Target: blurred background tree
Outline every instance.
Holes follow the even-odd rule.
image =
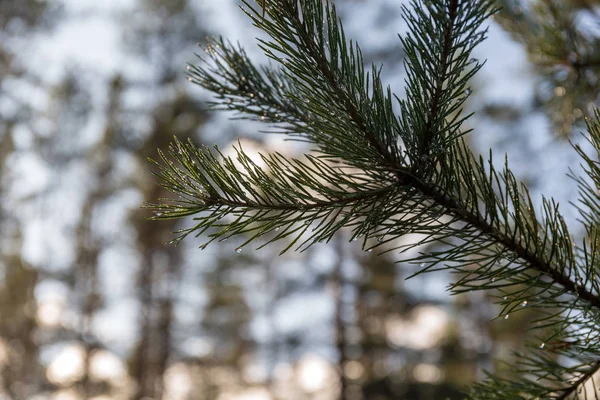
[[[450,297],[444,291],[451,277],[439,274],[404,281],[414,267],[394,264],[394,256],[366,253],[343,237],[331,245],[319,245],[305,252],[277,257],[279,244],[257,252],[235,252],[241,242],[232,239],[199,251],[191,240],[176,247],[167,243],[178,224],[150,223],[142,205],[164,195],[154,183],[147,160],[176,136],[224,146],[240,137],[245,148],[291,154],[299,149],[259,132],[259,125],[229,125],[222,116],[206,113],[206,96],[184,79],[184,67],[207,34],[225,34],[216,29],[227,25],[242,38],[255,35],[235,10],[235,1],[180,0],[80,1],[9,0],[0,2],[0,232],[0,399],[169,399],[425,399],[460,398],[460,390],[481,376],[481,368],[495,368],[492,359],[524,346],[520,326],[532,316],[525,311],[506,321],[491,321],[498,311],[481,293]],[[468,105],[478,115],[470,124],[483,126],[494,135],[473,144],[516,154],[527,180],[540,191],[567,196],[572,187],[549,172],[553,164],[570,162],[565,139],[575,140],[591,105],[598,103],[600,1],[528,1],[498,0],[503,9],[496,18],[486,54],[521,55],[511,70],[490,60],[489,76],[474,81],[475,100]],[[349,35],[360,40],[367,62],[383,62],[388,79],[399,88],[404,78],[402,49],[395,33],[403,31],[399,2],[337,0]]]

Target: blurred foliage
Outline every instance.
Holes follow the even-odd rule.
[[[570,136],[574,126],[583,126],[583,116],[591,117],[600,95],[600,55],[598,51],[600,44],[600,3],[596,0],[536,0],[532,1],[512,0],[499,0],[500,11],[496,15],[496,21],[517,41],[523,44],[533,65],[540,77],[537,96],[540,103],[544,105],[550,118],[558,127],[558,131],[561,135]]]

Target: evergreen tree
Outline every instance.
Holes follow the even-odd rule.
[[[351,240],[359,239],[367,251],[410,234],[418,234],[418,241],[390,246],[406,261],[418,264],[421,272],[448,270],[460,277],[449,288],[453,294],[485,289],[497,293],[503,319],[525,308],[534,308],[538,317],[531,325],[535,338],[526,354],[519,354],[510,372],[494,375],[475,385],[469,394],[470,398],[596,398],[600,395],[593,376],[600,370],[600,288],[598,250],[600,243],[600,169],[594,155],[576,145],[587,176],[573,176],[580,188],[577,207],[586,237],[574,240],[555,200],[544,198],[539,206],[531,200],[527,187],[518,181],[506,163],[502,169],[495,167],[491,150],[488,157],[474,155],[466,143],[463,106],[470,93],[469,82],[483,64],[470,56],[475,46],[485,39],[484,20],[495,12],[491,0],[429,0],[421,4],[415,0],[402,11],[409,28],[402,41],[406,55],[406,100],[401,100],[382,84],[378,65],[365,71],[360,47],[347,40],[333,5],[316,0],[283,0],[252,3],[244,0],[244,11],[271,39],[258,39],[261,47],[274,63],[268,66],[256,67],[242,49],[218,38],[206,44],[207,59],[188,67],[190,80],[215,93],[215,108],[239,112],[241,117],[268,123],[291,138],[312,143],[317,154],[289,160],[279,154],[261,155],[262,167],[237,145],[235,158],[224,156],[219,149],[202,148],[176,139],[157,165],[162,186],[177,196],[154,206],[157,220],[194,216],[194,225],[179,232],[176,242],[191,234],[206,238],[202,246],[242,234],[248,238],[236,251],[257,240],[261,247],[284,238],[291,239],[285,249],[303,250],[318,242],[328,242],[343,227],[352,229]],[[588,139],[596,154],[600,151],[600,114],[598,110],[587,122]],[[416,254],[410,250],[436,242],[443,246]]]

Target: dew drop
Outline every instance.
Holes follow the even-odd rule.
[[[370,253],[371,253],[373,249],[368,249],[367,252]]]
[[[473,91],[469,88],[467,88],[464,93],[465,93],[465,95],[469,96],[472,92]]]
[[[352,240],[352,242],[356,242],[358,239],[358,237],[354,237]]]
[[[421,263],[420,266],[421,268],[425,267],[425,263]]]
[[[263,121],[265,120],[265,116],[260,116],[260,120],[264,120]]]
[[[509,318],[509,314],[506,314],[504,317],[505,321],[506,320]]]
[[[280,227],[276,227],[274,230],[275,232],[279,232],[280,231]]]
[[[384,239],[385,239],[383,235],[382,235],[377,238],[377,242],[381,242],[380,243],[384,241]]]
[[[525,299],[521,304],[522,307],[526,307],[528,303],[527,299],[526,301]]]
[[[193,78],[189,77],[188,76],[188,81],[191,82],[193,81]]]
[[[232,100],[230,99],[229,99],[225,102],[228,104],[232,104]]]
[[[507,300],[507,298],[509,297],[505,296],[504,295],[503,300]]]
[[[540,349],[543,349],[545,347],[545,343],[541,343],[539,346]]]
[[[241,247],[237,247],[239,248],[236,248],[235,252],[238,254],[240,254],[242,250]]]
[[[250,93],[249,95],[252,99],[254,97],[254,93]]]
[[[191,68],[188,64],[188,66],[186,66],[186,70],[189,71],[191,70]]]

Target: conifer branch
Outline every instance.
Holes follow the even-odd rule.
[[[461,116],[461,109],[471,92],[467,82],[483,66],[475,59],[470,58],[473,48],[485,38],[486,30],[478,29],[483,21],[493,12],[492,3],[486,0],[477,2],[448,0],[444,2],[432,2],[429,7],[423,7],[416,1],[411,2],[412,8],[403,7],[403,15],[409,26],[408,35],[400,38],[407,56],[405,62],[408,77],[406,81],[407,100],[400,101],[401,112],[400,121],[402,138],[414,169],[424,164],[435,165],[434,161],[464,133],[459,130],[461,125],[469,116]],[[426,166],[424,170],[432,170]]]
[[[438,114],[438,109],[443,91],[443,86],[447,75],[450,62],[451,48],[454,31],[453,32],[458,6],[458,0],[451,0],[448,6],[448,20],[445,29],[441,58],[440,70],[436,76],[436,82],[433,95],[430,100],[429,111],[426,122],[421,153],[426,159],[429,156],[430,148],[433,137],[432,126]]]
[[[319,44],[315,44],[315,38],[312,31],[308,30],[313,27],[305,23],[299,16],[291,2],[280,8],[285,14],[278,13],[279,17],[289,18],[299,38],[299,46],[303,46],[308,54],[312,59],[320,72],[329,84],[338,103],[342,104],[348,114],[357,127],[364,135],[368,142],[380,155],[384,156],[387,162],[394,166],[395,162],[387,150],[382,147],[373,131],[367,127],[366,123],[360,113],[353,99],[349,97],[339,80],[331,69],[329,60],[328,60],[323,47],[318,48]],[[336,19],[335,5],[331,9],[331,14],[326,17],[329,19]],[[246,0],[244,4],[249,5]],[[253,14],[251,18],[256,18]]]
[[[216,93],[215,105],[276,126],[282,133],[314,143],[318,155],[291,161],[278,154],[261,156],[262,166],[237,147],[235,157],[176,141],[158,165],[161,184],[180,198],[155,205],[158,219],[194,216],[196,225],[180,231],[180,239],[191,233],[208,235],[208,243],[244,233],[248,238],[243,246],[268,233],[266,244],[285,238],[291,241],[284,251],[295,245],[302,250],[316,242],[327,241],[343,226],[353,230],[352,240],[361,236],[364,248],[375,248],[409,233],[421,235],[417,243],[399,244],[389,249],[403,251],[437,241],[443,248],[408,259],[422,265],[420,273],[447,269],[462,275],[450,288],[455,293],[490,289],[501,293],[504,318],[524,306],[537,308],[542,353],[520,357],[518,367],[535,379],[514,380],[495,377],[475,386],[472,399],[499,393],[507,398],[525,398],[538,396],[569,397],[591,377],[599,367],[600,270],[600,166],[577,145],[589,179],[574,176],[580,187],[579,211],[588,237],[577,247],[555,201],[544,198],[538,214],[526,187],[515,179],[507,164],[501,171],[494,167],[492,158],[475,157],[464,141],[462,106],[470,94],[468,81],[483,65],[470,57],[473,48],[485,38],[484,20],[494,12],[491,0],[430,0],[423,5],[415,0],[402,10],[410,32],[401,39],[406,52],[406,100],[398,100],[401,114],[395,115],[390,88],[384,91],[379,68],[365,74],[360,47],[348,43],[333,6],[317,0],[280,0],[278,9],[266,6],[267,19],[246,0],[246,14],[272,39],[259,41],[261,47],[279,66],[255,67],[242,51],[221,40],[207,49],[213,64],[190,65],[190,80]],[[588,123],[591,143],[600,156],[600,113]],[[548,356],[548,352],[579,363],[567,368]],[[562,344],[545,348],[545,342]],[[367,241],[376,237],[376,245]]]
[[[307,156],[307,161],[289,160],[278,154],[260,157],[267,169],[260,166],[246,155],[241,147],[237,148],[235,159],[225,156],[217,149],[215,154],[207,148],[198,150],[191,141],[183,143],[176,139],[166,154],[159,152],[162,163],[150,160],[159,167],[159,172],[155,174],[164,188],[177,195],[180,199],[163,199],[163,203],[149,206],[155,210],[155,219],[169,219],[195,215],[197,223],[190,228],[180,230],[176,243],[191,233],[202,234],[210,228],[220,228],[208,235],[209,239],[202,247],[215,240],[225,240],[232,236],[250,232],[252,236],[244,245],[269,232],[276,233],[267,243],[296,234],[293,244],[300,239],[300,234],[310,232],[309,238],[303,240],[298,248],[316,242],[329,240],[335,232],[345,225],[360,225],[365,223],[365,215],[376,213],[377,205],[397,196],[398,185],[373,180],[357,172],[352,173],[342,166],[332,166],[317,157]],[[221,222],[230,214],[238,217],[231,222]]]
[[[443,206],[449,213],[454,215],[459,219],[466,222],[475,228],[481,233],[486,235],[495,242],[500,244],[508,251],[512,252],[525,261],[535,270],[551,277],[552,281],[557,283],[570,293],[576,294],[580,299],[588,302],[600,311],[600,296],[589,291],[584,285],[573,282],[568,275],[560,272],[561,268],[548,262],[548,261],[538,257],[537,253],[517,242],[511,237],[497,228],[474,210],[470,210],[466,204],[462,203],[435,187],[427,184],[411,175],[407,175],[407,183],[420,190],[423,195],[429,197],[438,204]]]
[[[359,139],[373,150],[369,153],[372,159],[380,159],[382,168],[399,168],[402,164],[397,146],[398,124],[394,117],[391,105],[391,91],[386,95],[380,80],[378,69],[373,65],[371,77],[364,73],[362,53],[358,45],[347,45],[344,32],[333,5],[323,8],[322,4],[306,1],[282,0],[276,10],[268,10],[271,20],[259,18],[248,1],[242,1],[248,9],[247,13],[257,27],[261,28],[271,36],[272,42],[260,41],[262,47],[270,57],[282,64],[289,78],[304,86],[307,82],[319,81],[325,96],[316,99],[313,92],[314,86],[310,87],[309,91],[300,91],[307,103],[312,103],[313,99],[328,111],[332,115],[337,115],[336,109],[345,114],[343,118],[348,120],[360,135]],[[387,128],[381,131],[382,124],[373,125],[375,121],[365,119],[366,115],[377,113],[386,118]],[[287,58],[276,55],[275,50],[291,57]],[[370,82],[372,82],[372,93],[368,94]],[[317,120],[312,122],[320,125]]]

